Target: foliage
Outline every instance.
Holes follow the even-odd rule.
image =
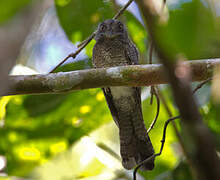
[[[218,57],[220,52],[215,50],[215,44],[219,39],[215,22],[211,9],[207,4],[205,5],[201,2],[196,0],[191,2],[185,3],[177,9],[170,11],[168,24],[164,26],[164,28],[158,30],[158,35],[160,39],[161,37],[161,42],[165,44],[164,47],[172,48],[172,54],[180,53],[184,55],[188,59],[196,59],[203,58]]]
[[[84,135],[111,119],[106,106],[102,93],[97,89],[91,89],[91,90],[61,95],[47,95],[25,96],[19,96],[11,97],[7,105],[7,112],[5,116],[5,124],[0,133],[2,140],[0,145],[1,147],[1,154],[6,156],[8,160],[8,165],[6,171],[7,173],[19,176],[27,175],[33,167],[49,160],[53,156],[68,149],[73,143]]]
[[[81,41],[91,34],[94,30],[99,22],[107,18],[110,18],[113,14],[110,8],[109,3],[107,3],[101,0],[90,1],[84,0],[79,1],[75,0],[57,0],[55,1],[56,5],[57,13],[59,17],[60,21],[61,24],[69,38],[71,40],[74,42]]]
[[[96,179],[103,174],[107,176],[109,172],[116,175],[115,170],[120,170],[119,176],[127,177],[127,171],[121,168],[108,167],[98,156],[94,156],[86,166],[77,158],[77,168],[71,169],[69,159],[76,161],[76,156],[85,151],[95,146],[96,155],[104,151],[111,156],[110,160],[117,161],[118,143],[114,142],[117,136],[117,129],[115,125],[106,127],[106,123],[112,122],[112,120],[103,95],[100,89],[89,89],[68,94],[19,96],[2,97],[0,100],[0,123],[4,124],[0,129],[0,155],[7,157],[7,165],[5,171],[9,176],[19,176],[26,177],[35,174],[44,174],[45,170],[49,179],[53,179],[57,178],[56,173],[62,174],[63,179],[78,179],[85,178]],[[197,0],[185,3],[180,3],[178,8],[169,10],[169,21],[162,29],[158,30],[158,37],[166,47],[171,47],[169,53],[180,53],[190,59],[195,58],[214,57],[219,56],[219,52],[214,45],[219,43],[219,37],[217,33],[218,26],[209,6]],[[98,23],[106,19],[113,17],[114,12],[112,5],[109,1],[97,0],[89,1],[83,0],[79,1],[75,0],[55,0],[57,14],[61,25],[70,40],[74,43],[81,41],[93,32],[96,28]],[[164,150],[161,156],[156,159],[156,166],[154,170],[150,172],[140,172],[141,176],[153,179],[192,179],[192,176],[184,158],[180,145],[171,124],[169,124],[167,136]],[[220,149],[219,134],[220,134],[219,117],[219,105],[209,102],[209,96],[207,93],[210,89],[208,84],[206,91],[201,91],[198,95],[198,99],[204,99],[201,103],[201,111],[206,123],[212,132],[215,138],[218,149]],[[133,13],[127,11],[124,14],[129,33],[132,39],[136,44],[142,57],[146,57],[149,41],[146,29]],[[156,152],[158,152],[160,147],[164,122],[169,118],[165,107],[161,106],[159,118],[153,130],[149,133]],[[12,16],[22,7],[28,3],[28,0],[12,1],[6,1],[2,0],[0,3],[0,23],[4,22]],[[87,59],[70,64],[65,64],[56,71],[67,71],[81,69],[91,68],[91,64],[92,48],[95,42],[94,39],[86,48]],[[143,110],[145,122],[147,127],[154,118],[156,111],[156,101],[154,100],[153,106],[149,105],[149,92],[144,87],[144,94],[147,94],[143,104]],[[172,111],[173,115],[177,115],[177,111],[173,102],[170,89],[164,86],[162,91],[165,96],[168,105]],[[100,140],[102,144],[92,141],[84,140],[89,137],[95,137]],[[62,167],[62,172],[55,172],[54,167]],[[181,132],[178,119],[176,123]],[[45,167],[45,169],[36,169],[36,167]],[[79,145],[84,142],[84,146]],[[92,142],[96,143],[96,147]]]
[[[17,12],[27,5],[30,1],[31,0],[21,0],[17,1],[11,0],[4,1],[6,0],[0,0],[0,24],[4,23],[6,21],[16,14]]]

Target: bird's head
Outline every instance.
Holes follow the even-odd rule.
[[[107,40],[112,40],[118,38],[116,39],[124,40],[128,39],[128,36],[126,28],[124,24],[118,20],[108,19],[110,20],[105,20],[105,21],[99,24],[96,36],[95,35],[95,39],[96,41]]]

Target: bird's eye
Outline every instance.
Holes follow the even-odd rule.
[[[100,30],[102,31],[106,30],[106,25],[102,24],[100,26]]]
[[[122,23],[119,23],[118,26],[120,30],[123,30],[124,27]]]

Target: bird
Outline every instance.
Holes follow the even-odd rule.
[[[121,156],[122,160],[122,165],[124,168],[129,170],[135,167],[144,160],[153,155],[154,155],[154,149],[151,142],[146,129],[143,117],[141,103],[141,87],[131,87],[115,86],[113,87],[106,87],[102,88],[104,95],[113,118],[115,122],[119,129],[120,151]],[[105,68],[118,66],[135,65],[139,64],[138,61],[138,51],[136,47],[129,38],[127,30],[125,25],[121,21],[112,19],[108,19],[103,22],[99,24],[96,33],[95,38],[96,42],[93,48],[92,63],[94,68]],[[152,170],[154,167],[154,157],[142,166],[142,170]]]

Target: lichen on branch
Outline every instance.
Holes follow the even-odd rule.
[[[9,80],[10,84],[10,89],[5,95],[30,94],[55,93],[71,92],[71,91],[84,89],[105,87],[112,86],[148,86],[160,84],[164,84],[168,83],[167,79],[164,73],[164,67],[160,64],[154,64],[152,65],[138,65],[124,66],[108,68],[103,68],[84,70],[75,71],[69,72],[63,72],[38,75],[28,75],[10,76]],[[206,79],[212,76],[213,68],[218,65],[220,65],[220,59],[208,59],[204,60],[199,60],[189,61],[185,62],[191,67],[192,75],[192,81],[201,81]]]

